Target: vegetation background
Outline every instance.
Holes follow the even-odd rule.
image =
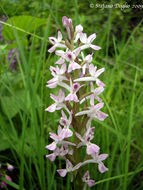
[[[143,26],[142,22],[143,10],[143,1],[128,1],[118,0],[112,1],[80,0],[26,0],[0,0],[0,25],[3,26],[1,33],[3,37],[0,43],[0,163],[3,165],[7,162],[12,164],[15,168],[13,172],[6,173],[12,177],[13,182],[9,182],[8,189],[33,190],[66,190],[70,189],[70,177],[62,178],[56,173],[56,168],[60,168],[62,164],[61,160],[52,163],[44,156],[49,153],[45,148],[49,140],[48,132],[52,130],[55,131],[59,122],[60,112],[56,112],[53,114],[45,112],[44,109],[52,103],[49,96],[51,90],[45,87],[46,82],[51,78],[49,68],[57,60],[57,56],[48,53],[47,50],[51,46],[48,41],[48,36],[56,36],[58,28],[64,33],[61,20],[64,15],[72,18],[74,26],[78,24],[82,24],[85,32],[89,35],[95,32],[98,34],[95,43],[103,48],[94,54],[94,64],[100,68],[105,66],[106,72],[102,75],[102,79],[106,85],[106,87],[102,97],[105,103],[104,111],[110,115],[104,122],[94,122],[96,129],[95,139],[97,144],[101,146],[102,153],[109,153],[109,158],[104,162],[110,170],[104,174],[100,174],[95,165],[88,165],[91,172],[91,178],[96,180],[95,186],[90,189],[99,190],[143,190],[143,82]],[[12,72],[11,66],[13,58],[15,60],[16,72]],[[15,52],[9,60],[9,53],[14,47]],[[107,8],[107,5],[114,6],[113,8]]]

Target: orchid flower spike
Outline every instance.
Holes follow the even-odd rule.
[[[52,79],[48,80],[46,86],[52,89],[56,88],[60,90],[57,96],[50,92],[50,98],[55,102],[47,108],[45,110],[52,113],[60,109],[61,113],[61,118],[59,121],[60,125],[58,125],[57,133],[49,132],[49,136],[53,141],[44,148],[53,151],[45,156],[52,162],[58,157],[63,158],[62,161],[66,161],[66,167],[57,170],[60,176],[65,177],[68,173],[71,178],[71,182],[73,182],[77,188],[86,190],[87,186],[92,187],[96,181],[90,179],[89,170],[83,173],[84,169],[79,169],[90,163],[98,165],[98,169],[101,174],[109,170],[102,162],[108,157],[108,154],[99,154],[102,148],[95,144],[94,139],[94,133],[95,127],[92,127],[92,120],[95,119],[103,121],[108,115],[100,110],[104,107],[104,103],[100,97],[100,95],[104,90],[105,84],[100,80],[101,74],[105,71],[104,67],[98,69],[94,62],[93,56],[93,52],[91,52],[86,56],[84,50],[88,48],[94,50],[99,50],[102,48],[92,43],[96,37],[95,33],[91,34],[88,38],[86,33],[83,33],[83,26],[80,24],[74,27],[71,18],[64,16],[62,19],[62,23],[67,33],[66,37],[62,36],[61,32],[58,30],[58,37],[48,37],[53,46],[47,51],[53,52],[59,57],[54,66],[50,66],[50,68]],[[84,150],[83,147],[86,147],[85,153],[81,159],[81,155]],[[48,123],[55,128],[54,123]],[[98,138],[97,140],[96,140],[99,145]]]

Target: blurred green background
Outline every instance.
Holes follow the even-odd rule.
[[[56,173],[56,169],[60,169],[62,164],[61,160],[57,160],[53,163],[45,159],[45,155],[49,153],[45,148],[49,140],[48,132],[52,130],[55,131],[58,125],[60,116],[60,112],[49,113],[44,111],[52,102],[49,96],[50,92],[56,93],[56,90],[51,90],[45,87],[46,82],[51,78],[49,67],[54,64],[58,57],[53,54],[49,54],[47,50],[51,47],[48,41],[48,36],[57,36],[57,30],[60,29],[64,35],[64,30],[62,26],[62,17],[65,16],[72,18],[74,26],[78,24],[82,24],[88,36],[96,31],[97,37],[94,43],[103,48],[95,53],[93,63],[100,68],[105,67],[106,71],[102,76],[102,80],[107,85],[102,96],[105,103],[104,111],[110,115],[104,122],[94,122],[95,127],[95,142],[101,146],[101,153],[109,153],[109,158],[104,162],[110,170],[104,174],[100,174],[97,170],[97,166],[93,165],[89,165],[91,172],[91,177],[96,180],[96,185],[90,189],[101,190],[143,190],[143,82],[143,26],[142,22],[143,10],[143,1],[118,1],[72,0],[26,0],[0,0],[0,15],[1,19],[0,24],[0,52],[0,163],[4,164],[7,162],[12,164],[15,168],[13,172],[8,173],[14,182],[9,183],[8,189],[43,190],[57,189],[64,190],[70,189],[69,176],[63,179]],[[14,53],[11,52],[14,48]],[[6,172],[1,170],[0,172]]]

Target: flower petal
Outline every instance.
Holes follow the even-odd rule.
[[[57,50],[55,53],[56,55],[61,56],[61,57],[65,55],[65,52],[62,50]]]
[[[97,87],[94,92],[97,96],[98,95],[101,94],[104,90],[104,88],[100,86],[101,87]]]
[[[90,43],[90,47],[95,50],[100,50],[101,48],[101,47],[91,44]]]
[[[58,32],[58,41],[60,42],[62,39],[62,34],[60,30]]]
[[[104,106],[104,103],[102,102],[97,104],[94,106],[94,110],[95,108],[97,112],[99,110]]]
[[[50,37],[48,38],[51,43],[54,44],[58,41],[57,40],[55,37]]]
[[[81,50],[82,49],[78,48],[74,50],[74,55],[75,53],[76,57],[78,56]]]
[[[69,129],[63,129],[62,132],[63,138],[67,138],[72,136],[73,134],[73,132]]]
[[[51,138],[56,141],[57,140],[59,139],[58,135],[54,133],[51,132],[49,133],[50,137]]]
[[[89,171],[86,171],[86,172],[83,177],[84,180],[85,178],[85,180],[90,178]]]
[[[78,82],[87,81],[95,81],[96,80],[95,77],[80,77],[82,78],[78,78],[74,80],[74,82]]]
[[[62,64],[66,61],[62,58],[59,59],[59,60],[54,63],[56,64]]]
[[[53,152],[52,154],[46,155],[46,158],[50,159],[52,162],[55,160],[56,156]]]
[[[82,25],[78,25],[75,27],[75,31],[78,32],[78,33],[83,31],[83,26]]]
[[[52,99],[56,102],[58,102],[58,97],[55,95],[51,93],[50,94],[51,99]]]
[[[105,70],[105,68],[100,68],[102,69],[97,70],[95,74],[95,75],[97,78],[100,74],[101,76],[101,72],[102,74]]]
[[[90,114],[90,110],[84,110],[86,111],[82,111],[75,114],[75,116],[79,116],[87,114]]]
[[[50,144],[45,147],[50,150],[55,150],[56,148],[56,143],[54,142]]]
[[[57,85],[56,81],[55,83],[53,83],[45,86],[51,88],[55,88]]]
[[[93,54],[90,54],[85,57],[85,62],[87,63],[91,63],[93,59]]]
[[[75,102],[79,102],[77,95],[75,94],[70,93],[65,99],[65,101],[70,101],[68,102],[74,101]]]
[[[87,40],[89,42],[87,43],[92,43],[92,42],[96,37],[96,33],[95,33],[91,35],[90,35]]]
[[[65,177],[67,173],[67,170],[65,169],[61,169],[57,170],[57,171],[61,177]]]
[[[46,110],[44,111],[53,112],[56,110],[56,104],[52,104],[52,105],[45,109]]]
[[[108,117],[108,114],[103,113],[105,112],[99,111],[98,111],[97,115],[97,119],[101,121],[104,121],[105,118]]]
[[[96,79],[96,84],[101,87],[107,86],[103,83],[103,82],[98,79]]]
[[[98,153],[100,149],[99,146],[96,145],[92,143],[89,145],[88,144],[86,151],[88,155],[95,154],[93,153]]]
[[[95,72],[97,68],[95,65],[95,68],[93,64],[90,64],[89,67],[89,72],[91,76],[95,76]]]
[[[81,33],[80,40],[82,43],[86,43],[87,41],[87,34],[85,33]]]
[[[62,64],[61,68],[60,72],[61,70],[61,74],[64,74],[66,71],[66,64]]]
[[[101,154],[98,156],[98,160],[101,161],[105,160],[108,156],[108,154]]]
[[[48,81],[47,82],[48,84],[52,83],[57,82],[57,78],[53,78]]]
[[[94,105],[94,95],[93,93],[90,97],[90,105]]]
[[[105,166],[102,162],[98,164],[98,170],[102,173],[103,173],[109,170],[106,166],[105,168]]]
[[[48,51],[50,53],[54,52],[56,48],[56,45],[52,46]]]
[[[74,166],[72,164],[67,158],[66,162],[67,168],[70,169]]]
[[[95,181],[96,180],[87,180],[87,183],[89,187],[92,187],[94,185]]]
[[[82,67],[77,63],[73,61],[71,62],[70,63],[68,67],[68,73],[69,73],[74,70],[79,69]]]

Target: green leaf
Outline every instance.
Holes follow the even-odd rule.
[[[9,118],[13,118],[20,110],[25,110],[26,108],[26,106],[24,102],[25,94],[25,93],[24,89],[20,89],[22,90],[16,90],[14,94],[12,95],[6,96],[2,96],[1,98],[1,102],[2,108],[4,112]]]
[[[15,88],[16,90],[19,85],[22,79],[21,74],[17,72],[14,73],[10,72],[4,72],[6,73],[2,73],[0,76],[0,96],[8,96],[9,94],[9,86],[13,86],[14,90]]]
[[[3,112],[10,118],[12,118],[21,110],[25,111],[26,113],[28,112],[30,108],[29,109],[30,105],[30,100],[24,101],[25,99],[26,94],[24,89],[19,89],[18,91],[17,89],[13,95],[5,96],[1,96],[1,103]],[[37,94],[36,97],[37,99],[35,107],[38,107],[42,105],[41,100],[39,96]]]
[[[5,49],[7,46],[7,44],[3,45],[0,45],[0,51]]]
[[[6,40],[13,41],[15,40],[15,36],[14,31],[15,29],[16,31],[18,35],[18,36],[22,38],[25,34],[28,34],[34,31],[39,27],[42,25],[46,24],[46,19],[36,18],[37,17],[28,16],[22,15],[24,16],[15,16],[10,18],[6,23],[3,28],[2,33],[3,36]]]
[[[0,151],[3,151],[9,148],[10,146],[9,142],[5,139],[4,140],[3,136],[0,135],[1,142],[0,143]]]
[[[14,48],[17,48],[18,46],[17,42],[13,42],[15,43],[11,43],[7,45],[6,50],[10,50]],[[25,37],[25,39],[21,40],[21,44],[26,47],[27,47],[28,43],[28,41]]]
[[[3,45],[0,45],[0,55],[7,54],[9,52],[6,50],[7,44]]]
[[[15,116],[18,112],[20,109],[17,105],[14,99],[14,97],[10,96],[5,96],[1,98],[2,101],[1,102],[3,110],[8,117],[11,118]]]

